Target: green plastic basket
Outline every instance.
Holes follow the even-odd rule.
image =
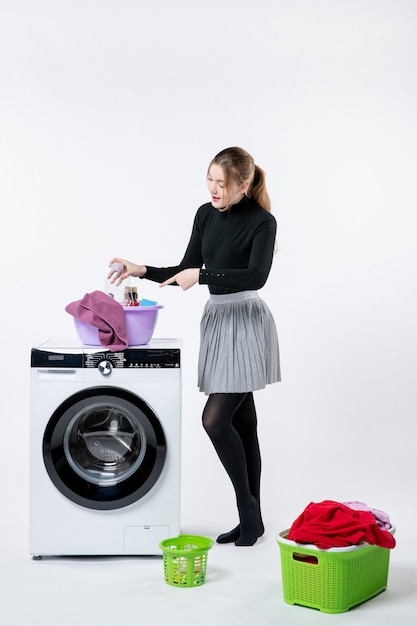
[[[167,584],[177,587],[195,587],[204,584],[206,577],[208,551],[213,545],[213,540],[205,537],[190,535],[182,535],[161,541],[159,545],[163,552],[164,576]]]
[[[296,604],[316,609],[328,613],[342,613],[375,596],[385,590],[387,586],[390,549],[364,543],[344,548],[332,548],[328,550],[320,550],[313,545],[299,544],[286,539],[289,531],[285,530],[276,537],[280,549],[283,591],[284,601],[289,604]]]

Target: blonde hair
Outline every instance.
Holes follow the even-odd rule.
[[[224,175],[224,185],[226,189],[232,179],[239,185],[248,182],[249,184],[246,195],[253,200],[266,211],[271,212],[271,205],[269,195],[266,188],[265,175],[264,171],[259,166],[255,164],[253,157],[243,149],[238,147],[229,147],[218,153],[212,160],[209,167],[213,164],[217,164],[222,168]],[[222,210],[226,210],[230,207],[226,207]]]

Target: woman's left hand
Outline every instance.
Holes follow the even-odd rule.
[[[160,284],[159,286],[162,287],[176,282],[183,290],[189,289],[199,281],[200,269],[198,268],[191,268],[183,270],[174,276]]]

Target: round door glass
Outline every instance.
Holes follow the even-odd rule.
[[[162,471],[166,456],[166,441],[161,423],[151,407],[140,397],[124,389],[115,387],[94,387],[77,393],[67,398],[56,410],[49,420],[43,437],[43,456],[46,469],[53,483],[69,499],[85,507],[96,509],[117,509],[132,503],[144,496],[154,486]]]
[[[64,437],[64,447],[65,455],[70,465],[76,473],[86,480],[98,485],[110,485],[125,480],[135,472],[143,460],[146,448],[146,435],[143,427],[137,416],[126,409],[122,410],[113,404],[98,402],[81,409],[72,419],[67,426]]]

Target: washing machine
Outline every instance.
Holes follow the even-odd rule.
[[[181,341],[176,339],[152,339],[148,344],[113,353],[100,347],[86,347],[70,341],[49,340],[31,351],[29,552],[35,558],[50,555],[160,555],[159,541],[180,533],[181,358]]]

